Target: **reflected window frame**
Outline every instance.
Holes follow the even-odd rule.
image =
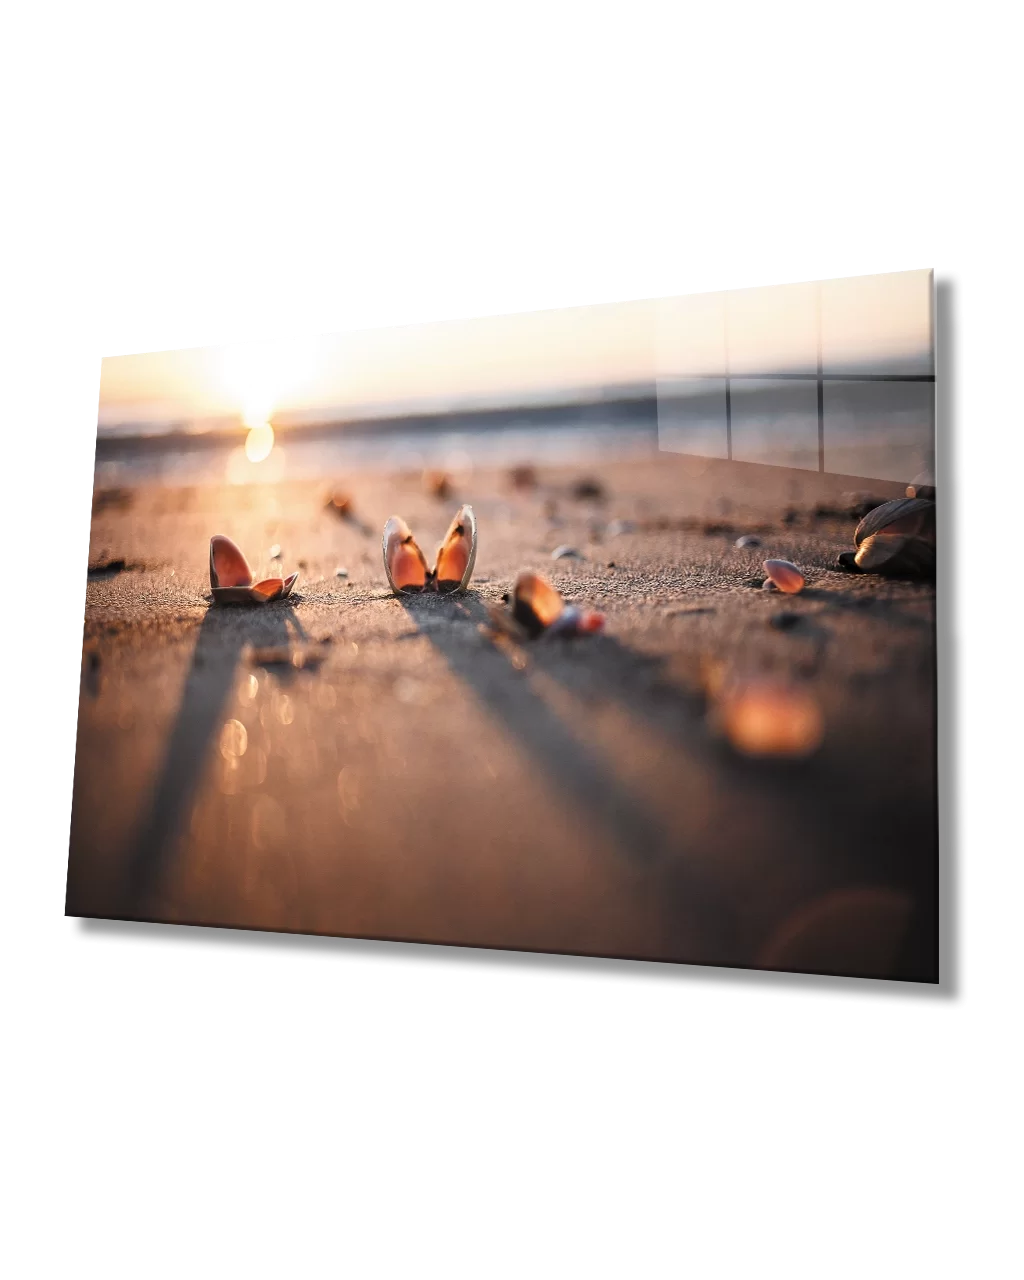
[[[828,280],[815,280],[815,334],[817,338],[817,371],[813,374],[785,374],[766,372],[733,372],[730,366],[730,324],[728,320],[732,291],[722,291],[724,355],[724,369],[721,375],[691,375],[684,380],[694,383],[724,383],[724,427],[726,431],[726,457],[729,462],[736,461],[732,434],[732,388],[744,384],[794,382],[817,385],[818,431],[818,473],[824,475],[824,383],[922,383],[936,385],[938,380],[936,365],[936,273],[929,268],[929,305],[931,325],[931,341],[929,345],[929,374],[884,374],[880,372],[837,372],[830,374],[824,371],[823,350],[823,296]],[[840,276],[845,280],[856,279],[856,276]],[[680,379],[665,378],[658,381],[671,381]]]

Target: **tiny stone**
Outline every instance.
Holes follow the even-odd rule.
[[[552,552],[551,559],[556,560],[567,558],[578,559],[583,559],[583,557],[577,549],[563,543]]]
[[[747,534],[749,535],[743,535],[736,540],[735,545],[738,549],[749,548],[761,547],[761,540],[755,535]]]
[[[349,571],[344,566],[338,566],[335,570],[335,576],[339,578],[347,578],[349,575]]]
[[[763,566],[769,578],[779,590],[787,594],[797,594],[805,588],[805,578],[797,567],[790,561],[775,559],[767,559]]]
[[[282,559],[282,550],[280,544],[274,544],[270,549],[269,555],[271,559]]]
[[[614,569],[617,567],[614,561],[607,562],[607,567],[610,569]]]

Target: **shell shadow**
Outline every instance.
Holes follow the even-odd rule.
[[[843,771],[841,760],[824,753],[801,761],[751,759],[735,753],[708,731],[705,695],[675,683],[661,658],[638,654],[607,633],[584,639],[531,646],[538,667],[582,703],[598,697],[617,701],[629,716],[641,722],[680,752],[680,761],[699,760],[741,804],[745,796],[773,804],[783,797],[793,839],[803,848],[817,850],[815,859],[822,876],[837,876],[836,887],[842,887],[845,863],[857,868],[866,883],[889,886],[907,893],[914,902],[914,914],[892,976],[906,980],[935,982],[938,974],[935,856],[936,833],[930,815],[892,800],[865,805],[862,792]],[[787,634],[806,651],[806,665],[818,668],[830,640],[829,629],[815,617],[801,619]],[[716,903],[718,921],[729,919],[728,904],[736,892],[757,892],[754,880],[743,888],[742,875],[734,881],[702,879],[705,900]],[[683,881],[677,891],[688,896],[693,885]]]
[[[700,962],[702,950],[739,959],[740,951],[725,900],[709,879],[693,870],[678,842],[603,760],[570,731],[560,714],[539,695],[502,649],[481,637],[479,627],[489,619],[482,599],[472,591],[456,596],[398,596],[411,622],[444,659],[449,668],[510,735],[514,736],[583,816],[611,838],[619,855],[637,867],[650,869],[671,862],[674,890],[687,905],[688,916],[695,912],[701,920],[702,940],[694,940],[693,959]],[[530,646],[531,656],[547,648],[554,654],[557,646],[611,647],[631,679],[648,679],[646,661],[609,639],[539,642]],[[426,615],[436,619],[439,612],[449,616],[451,626],[421,625]],[[694,707],[687,703],[690,718]]]
[[[286,644],[292,638],[305,639],[305,632],[295,612],[292,599],[253,608],[211,606],[201,623],[175,721],[149,803],[129,845],[122,882],[119,914],[130,918],[150,914],[149,908],[174,852],[186,813],[190,812],[213,741],[222,722],[244,649],[251,643],[268,646]]]

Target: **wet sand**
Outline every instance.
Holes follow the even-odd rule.
[[[852,546],[853,518],[813,513],[853,488],[898,497],[902,487],[662,454],[650,460],[540,471],[538,487],[517,492],[503,470],[452,475],[453,494],[442,502],[425,492],[420,475],[349,477],[358,522],[324,511],[325,485],[140,487],[97,501],[92,534],[67,902],[68,913],[727,965],[787,967],[936,980],[937,831],[935,806],[934,587],[836,571],[836,553]],[[711,725],[702,676],[709,660],[798,680],[818,698],[826,724],[822,748],[805,760],[748,759],[734,753]],[[395,599],[383,578],[379,534],[388,515],[402,514],[429,555],[461,501],[473,503],[480,531],[475,580],[465,596]],[[545,572],[569,599],[607,612],[602,636],[497,647],[480,626],[523,567]],[[235,538],[260,573],[275,571],[268,550],[279,543],[284,571],[302,570],[294,599],[252,610],[208,606],[208,538],[216,531]],[[796,598],[759,590],[766,556],[789,557],[805,568],[809,588]],[[301,670],[261,663],[252,646],[317,645],[320,663]],[[599,479],[604,500],[575,499],[571,486],[583,475]],[[737,535],[758,529],[762,548],[737,550]],[[579,549],[582,559],[550,559],[560,543]],[[797,616],[785,630],[771,624],[780,613]],[[616,533],[612,520],[640,526]]]

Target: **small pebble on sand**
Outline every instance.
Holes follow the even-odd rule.
[[[796,565],[789,561],[778,559],[769,559],[764,562],[763,566],[769,580],[781,591],[787,594],[797,594],[805,588],[805,578]]]

